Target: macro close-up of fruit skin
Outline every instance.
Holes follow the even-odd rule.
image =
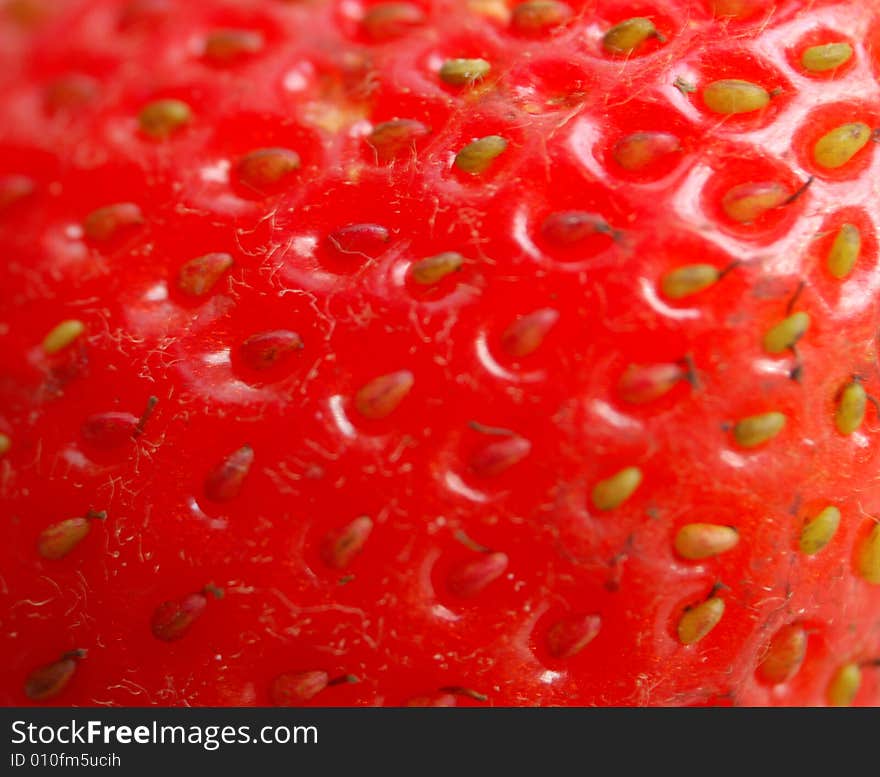
[[[880,261],[879,255],[880,3],[854,0],[204,0],[3,0],[0,13],[0,700],[3,706],[871,706],[880,704]]]

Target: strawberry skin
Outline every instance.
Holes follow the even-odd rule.
[[[0,11],[0,520],[0,703],[7,705],[871,705],[880,703],[880,448],[877,279],[876,128],[880,127],[880,14],[856,0],[452,1],[349,3],[331,1],[7,0]]]

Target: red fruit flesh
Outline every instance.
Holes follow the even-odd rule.
[[[45,11],[23,19],[0,6],[0,517],[0,703],[102,705],[627,705],[880,703],[880,488],[880,421],[871,398],[878,395],[877,144],[838,148],[846,163],[831,168],[816,159],[816,144],[844,123],[880,128],[880,14],[857,0],[691,0],[531,2],[260,3],[34,0]],[[728,78],[748,81],[769,95],[761,110],[720,115],[702,100],[705,86]],[[659,32],[621,57],[602,47],[606,31],[635,16],[649,18]],[[850,43],[853,57],[833,71],[811,72],[800,62],[807,46]],[[445,61],[462,58],[489,62],[485,76],[454,89],[438,75]],[[63,553],[40,554],[41,533],[93,510],[107,519],[59,528]],[[806,331],[773,330],[782,350],[765,348],[767,332],[802,310],[810,316]],[[859,232],[832,264],[827,258],[844,224]],[[225,590],[223,600],[207,601],[208,579]],[[147,421],[137,415],[147,397],[158,398]]]

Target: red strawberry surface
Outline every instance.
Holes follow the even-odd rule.
[[[880,703],[880,418],[878,230],[880,9],[859,0],[532,0],[342,1],[6,0],[0,14],[0,520],[0,703],[80,705],[870,705]]]

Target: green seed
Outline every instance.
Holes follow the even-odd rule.
[[[665,296],[671,299],[679,299],[692,295],[713,285],[720,279],[721,275],[716,267],[706,264],[695,264],[683,266],[666,274],[661,281],[661,290]]]
[[[830,706],[839,707],[850,706],[853,702],[861,684],[861,670],[857,663],[850,663],[843,666],[836,672],[827,689],[827,698]]]
[[[827,266],[830,273],[836,278],[841,279],[847,276],[852,270],[861,252],[861,233],[857,227],[848,223],[842,225],[827,256]]]
[[[859,381],[853,381],[842,390],[835,413],[835,424],[837,429],[841,434],[848,435],[856,431],[861,425],[864,419],[867,401],[867,393]]]
[[[851,45],[847,43],[829,43],[808,48],[804,51],[801,60],[803,67],[813,72],[822,72],[834,69],[846,63],[853,56],[853,50]]]
[[[598,483],[594,488],[592,494],[592,500],[595,507],[600,510],[606,511],[616,509],[631,497],[642,481],[642,471],[636,467],[627,467],[614,475]]]
[[[723,79],[710,84],[703,90],[703,99],[707,107],[714,112],[725,115],[729,115],[753,112],[764,108],[769,104],[770,98],[769,92],[760,86],[747,81],[736,79]]]
[[[880,584],[880,524],[875,524],[870,534],[863,543],[860,553],[859,564],[858,570],[861,577],[868,582],[872,584]]]
[[[844,165],[867,144],[872,135],[872,130],[866,123],[856,122],[842,125],[832,130],[822,137],[815,145],[813,151],[813,157],[816,163],[822,167],[830,169],[835,169]]]
[[[720,621],[725,609],[725,604],[723,600],[713,596],[707,600],[686,610],[679,621],[677,630],[679,641],[685,645],[693,644],[706,636]]]
[[[508,144],[505,138],[495,135],[490,135],[471,142],[459,151],[455,159],[455,165],[463,171],[472,175],[478,175],[488,170],[495,158],[504,152]]]
[[[785,186],[777,182],[757,182],[743,184],[732,187],[724,196],[722,200],[722,208],[729,218],[740,223],[752,223],[769,211],[786,203],[792,195]]]
[[[810,323],[810,316],[804,312],[796,312],[771,328],[765,335],[763,341],[764,349],[771,354],[779,354],[793,347],[807,331]]]
[[[770,412],[741,419],[735,424],[733,434],[738,445],[745,448],[751,448],[759,446],[769,441],[781,432],[786,423],[786,416],[779,412]]]
[[[139,116],[140,129],[146,134],[157,139],[166,138],[178,129],[192,121],[193,115],[191,109],[186,103],[175,99],[162,99],[152,102],[143,108]]]
[[[661,38],[654,24],[650,19],[642,17],[635,17],[619,23],[608,30],[603,38],[603,45],[606,51],[613,54],[630,54],[651,37]]]
[[[444,62],[439,71],[440,78],[447,84],[455,86],[466,86],[484,78],[489,72],[491,68],[490,62],[478,58],[476,59],[451,59]]]
[[[833,506],[829,506],[820,511],[818,515],[807,523],[802,530],[799,543],[801,552],[807,555],[814,555],[824,548],[831,540],[838,529],[841,517],[839,509]]]
[[[81,320],[65,320],[60,323],[47,334],[43,341],[43,349],[46,354],[53,354],[58,352],[69,346],[79,337],[85,332],[85,326]]]

